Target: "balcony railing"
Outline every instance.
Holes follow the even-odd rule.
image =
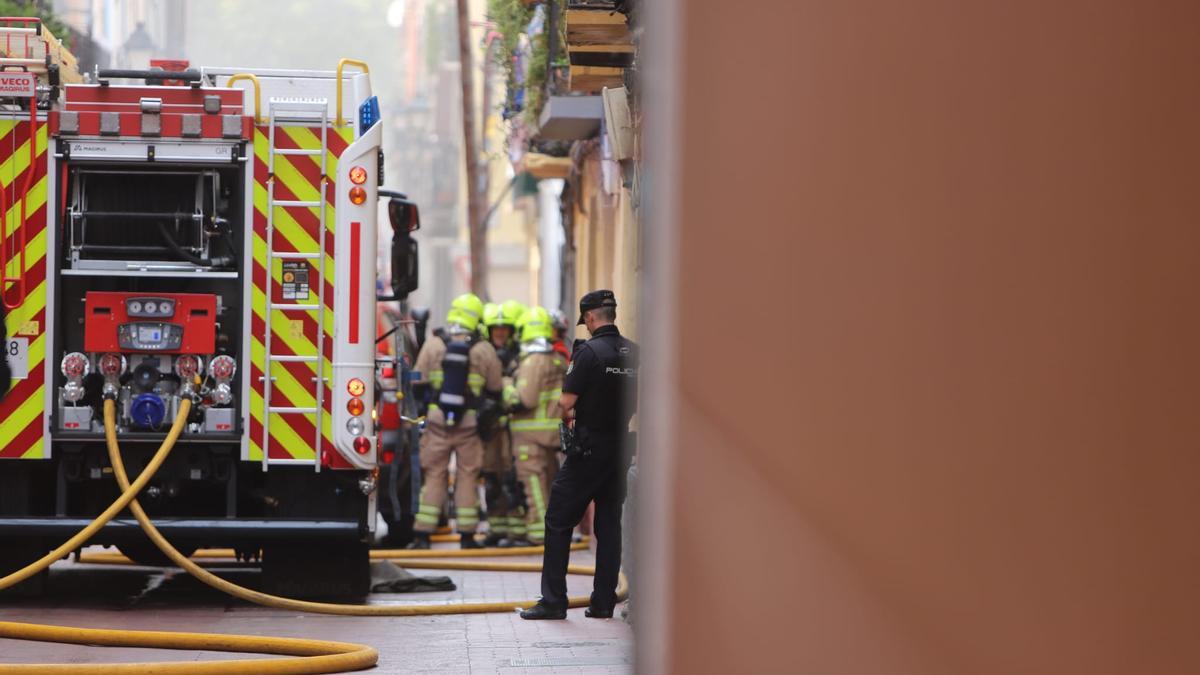
[[[569,91],[578,92],[595,92],[605,87],[618,87],[623,85],[624,69],[633,65],[636,53],[633,34],[629,27],[626,15],[617,10],[626,10],[631,3],[593,0],[569,0],[565,14],[567,47],[570,61]]]

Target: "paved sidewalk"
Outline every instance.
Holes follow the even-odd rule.
[[[178,571],[59,562],[51,570],[51,591],[45,598],[0,603],[0,619],[86,627],[192,631],[302,637],[361,642],[380,650],[380,666],[373,673],[632,673],[632,629],[622,621],[585,619],[582,609],[570,611],[567,621],[526,622],[513,613],[424,617],[369,618],[310,615],[253,606],[224,596]],[[538,595],[539,578],[536,573],[418,570],[413,574],[450,576],[459,588],[451,592],[370,596],[372,604],[389,604],[532,599]],[[134,649],[114,649],[0,640],[0,664],[43,662],[74,663],[114,663],[134,661],[178,661],[252,657],[238,655]],[[256,587],[259,570],[252,568],[214,569],[234,582]],[[591,578],[571,575],[567,580],[572,596],[590,593]],[[573,551],[572,563],[591,564],[595,561],[589,551]],[[493,560],[539,562],[538,557],[500,557]]]

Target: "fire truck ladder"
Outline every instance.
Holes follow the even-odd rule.
[[[268,192],[266,258],[268,289],[266,300],[267,327],[264,337],[264,374],[263,399],[264,403],[262,457],[263,470],[267,470],[270,462],[270,422],[272,414],[303,416],[312,414],[315,418],[316,437],[314,452],[314,469],[320,472],[323,440],[324,388],[327,377],[324,371],[325,323],[325,277],[327,218],[327,201],[328,103],[326,99],[272,99],[269,106],[268,175]],[[275,160],[276,156],[319,156],[321,171],[318,201],[275,199]],[[276,208],[319,208],[318,252],[276,252],[274,248],[274,225]],[[289,313],[316,311],[317,335],[315,355],[278,354],[272,351],[272,320],[274,311]],[[316,373],[312,379],[314,407],[275,406],[270,403],[274,379],[271,365],[284,362],[314,363]],[[274,302],[274,260],[315,260],[316,278],[310,281],[309,287],[317,286],[317,304]],[[277,148],[276,141],[281,119],[290,125],[320,123],[320,149]]]

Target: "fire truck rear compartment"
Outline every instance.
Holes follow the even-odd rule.
[[[0,517],[0,541],[31,544],[35,549],[64,539],[90,521],[117,493],[102,438],[101,414],[103,377],[96,371],[104,353],[87,351],[88,295],[109,293],[180,300],[185,295],[215,295],[218,307],[214,353],[202,355],[207,379],[215,356],[233,357],[237,367],[230,384],[235,399],[222,407],[201,396],[177,445],[139,500],[169,539],[185,549],[210,546],[233,547],[249,555],[261,554],[276,567],[289,561],[291,547],[308,541],[339,542],[339,548],[365,554],[363,513],[368,499],[360,487],[361,471],[313,471],[312,466],[274,466],[264,472],[260,462],[241,461],[242,442],[243,378],[250,376],[249,355],[242,353],[244,291],[250,272],[243,267],[245,227],[244,165],[211,166],[129,164],[69,161],[63,177],[63,228],[58,251],[62,266],[56,290],[55,390],[61,393],[50,412],[54,458],[50,463],[20,462],[6,464],[5,481],[23,490],[9,494]],[[124,412],[118,430],[130,475],[139,473],[165,435],[170,414],[159,429],[130,425]],[[133,556],[156,552],[132,520],[118,519],[103,529],[92,541],[117,546]],[[155,389],[166,402],[179,395],[175,353],[149,354],[120,350],[129,363],[119,384],[128,389],[136,365],[157,358],[162,378],[177,381]],[[57,361],[70,353],[84,353],[92,370],[83,380],[86,396],[75,404],[61,400],[66,378]],[[275,570],[270,583],[312,585],[317,580],[303,570]],[[357,559],[326,564],[321,579],[355,578],[362,575],[336,573],[365,565]],[[231,411],[232,428],[214,431],[204,418],[215,407]],[[77,428],[65,427],[64,413],[91,423]],[[344,592],[357,593],[360,582]]]
[[[289,400],[283,393],[259,395],[262,373],[251,366],[251,345],[276,357],[279,378],[288,377],[281,348],[272,349],[258,319],[266,315],[268,327],[284,315],[306,335],[324,336],[301,320],[304,305],[272,278],[283,267],[310,265],[309,303],[321,305],[319,291],[337,280],[317,275],[326,258],[279,238],[262,267],[251,267],[251,218],[263,214],[251,202],[250,187],[264,182],[250,175],[261,162],[251,147],[258,139],[254,118],[267,115],[225,75],[187,86],[67,85],[43,122],[52,138],[44,158],[47,181],[45,284],[44,316],[29,320],[44,336],[44,445],[31,447],[26,459],[5,459],[0,474],[0,569],[16,569],[90,524],[117,493],[104,441],[103,408],[116,413],[113,428],[131,476],[142,471],[174,420],[183,429],[175,446],[137,498],[165,536],[180,547],[216,546],[263,554],[265,590],[298,594],[364,593],[369,577],[366,548],[375,480],[369,471],[333,466],[337,450],[325,447],[306,460],[285,458],[283,452],[256,454],[253,429],[276,414],[307,415],[311,402]],[[356,80],[346,91],[356,99],[342,104],[341,65],[335,77],[305,78],[294,93],[293,77],[262,80],[269,87],[280,84],[291,107],[303,106],[302,126],[317,125],[309,97],[319,92],[337,110],[355,110],[365,86]],[[121,514],[90,541],[144,552],[149,541],[127,514]],[[304,150],[323,162],[335,146],[324,141],[342,132],[325,109],[317,132],[323,148]],[[334,240],[335,213],[321,202],[321,230],[312,236],[323,247]],[[362,212],[362,251],[374,247],[374,215]],[[294,154],[285,137],[270,147],[268,153]],[[334,177],[330,171],[311,187],[327,189]],[[313,379],[313,389],[332,376],[328,368]],[[212,338],[199,344],[187,337],[205,332]],[[292,212],[269,210],[266,222]],[[297,304],[289,309],[272,308],[271,303]],[[309,209],[299,202],[277,208]],[[338,298],[325,298],[322,313]]]
[[[173,168],[169,170],[118,166],[83,166],[72,168],[68,177],[65,220],[68,225],[65,266],[76,269],[131,269],[130,263],[157,263],[155,267],[185,269],[198,267],[233,270],[236,262],[236,245],[231,214],[235,212],[240,183],[237,168]]]
[[[157,408],[157,417],[167,418],[177,406],[180,395],[189,395],[190,378],[180,377],[180,359],[195,331],[181,310],[191,298],[216,298],[215,327],[205,327],[204,342],[216,348],[186,358],[197,359],[204,382],[197,388],[206,393],[221,385],[220,401],[206,395],[196,403],[186,436],[203,435],[211,441],[237,441],[243,432],[238,396],[247,361],[241,351],[244,326],[241,312],[246,274],[240,263],[243,259],[244,165],[215,166],[178,163],[114,163],[68,160],[61,181],[63,227],[59,247],[62,270],[56,292],[55,361],[72,354],[87,360],[87,373],[82,377],[69,378],[65,367],[55,372],[57,403],[50,411],[55,437],[69,441],[101,438],[100,405],[105,387],[120,387],[122,432],[154,435],[165,420],[155,419],[153,424],[130,424],[138,397]],[[114,316],[107,330],[121,332],[124,341],[144,330],[148,336],[185,330],[182,351],[168,339],[157,345],[109,347],[101,351],[85,348],[86,336],[100,327],[88,308],[88,296],[122,294],[128,306],[117,300],[122,309],[135,309],[149,299],[180,305],[181,313],[156,317]],[[233,375],[216,384],[208,375],[216,358],[233,359]],[[123,370],[119,377],[101,377],[101,359],[121,358]],[[136,376],[155,380],[138,388]]]

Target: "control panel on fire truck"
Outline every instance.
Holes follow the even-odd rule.
[[[62,430],[99,432],[96,401],[109,397],[117,399],[120,425],[127,431],[162,431],[171,421],[185,398],[191,399],[195,405],[187,430],[193,433],[233,432],[233,379],[237,369],[233,357],[217,353],[219,298],[216,294],[87,291],[84,301],[83,350],[64,355],[60,370],[66,380],[59,393],[59,425]]]

